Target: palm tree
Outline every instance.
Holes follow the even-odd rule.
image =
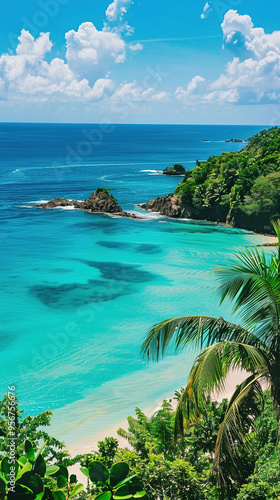
[[[227,298],[233,302],[233,313],[238,312],[241,318],[241,325],[234,324],[222,318],[199,316],[186,316],[169,319],[155,325],[147,335],[142,347],[142,351],[147,360],[159,360],[171,349],[177,353],[191,344],[204,350],[197,356],[191,370],[187,384],[179,399],[176,411],[175,435],[182,435],[187,424],[197,418],[213,391],[224,391],[226,375],[233,369],[241,369],[247,371],[247,377],[236,389],[230,400],[218,433],[215,447],[214,468],[221,483],[227,483],[229,462],[232,470],[238,478],[238,455],[241,444],[248,447],[254,418],[261,410],[262,381],[266,382],[270,388],[278,423],[280,430],[280,219],[273,224],[278,240],[278,245],[270,256],[266,256],[263,250],[253,249],[246,249],[235,255],[230,267],[218,270],[220,285],[221,303]],[[228,469],[225,475],[225,465]]]

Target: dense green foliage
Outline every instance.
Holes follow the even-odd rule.
[[[118,431],[121,436],[126,438],[133,450],[119,449],[116,454],[115,460],[122,460],[130,464],[131,470],[139,476],[152,500],[217,500],[221,498],[226,499],[275,499],[280,495],[280,475],[279,460],[277,450],[277,422],[273,409],[272,400],[267,390],[264,394],[264,403],[259,397],[258,407],[263,410],[260,416],[255,419],[253,428],[248,429],[247,438],[251,442],[251,446],[241,452],[239,456],[242,463],[242,467],[230,490],[222,491],[217,483],[213,470],[213,462],[215,450],[215,441],[228,406],[228,401],[224,400],[220,403],[208,400],[204,412],[189,426],[187,431],[183,437],[174,442],[173,438],[175,418],[175,412],[170,401],[164,401],[160,410],[150,417],[146,416],[140,409],[136,409],[136,417],[128,417],[128,432],[122,429]],[[263,490],[269,492],[273,491],[273,496],[257,497],[257,493]]]
[[[67,468],[63,465],[58,465],[48,464],[44,458],[42,453],[46,445],[46,442],[39,451],[35,449],[30,441],[26,440],[24,444],[24,454],[15,459],[11,452],[7,455],[3,457],[0,463],[0,496],[1,500],[7,500],[11,499],[20,500],[66,500],[76,497],[84,489],[83,484],[78,483],[75,475],[69,475]]]
[[[164,401],[160,409],[148,418],[140,409],[136,408],[136,417],[128,417],[128,430],[121,429],[117,432],[127,440],[130,448],[120,448],[115,438],[108,438],[98,443],[98,451],[78,456],[71,460],[64,459],[64,465],[55,459],[44,458],[48,446],[47,442],[39,449],[38,444],[41,440],[40,428],[33,435],[35,446],[27,439],[21,446],[22,451],[15,461],[15,470],[11,468],[7,458],[2,458],[0,469],[0,499],[5,500],[10,498],[31,500],[66,500],[71,497],[80,500],[101,500],[137,498],[156,500],[217,500],[221,499],[252,500],[276,500],[280,495],[280,478],[279,459],[277,449],[277,422],[273,409],[271,396],[267,390],[264,394],[264,408],[260,398],[258,404],[263,413],[255,419],[253,428],[248,429],[248,438],[251,442],[250,448],[242,453],[243,466],[232,490],[223,493],[217,484],[213,470],[213,462],[216,438],[228,406],[228,401],[224,400],[220,403],[208,400],[203,413],[189,426],[185,435],[174,442],[175,409],[171,401]],[[74,474],[70,474],[65,463],[79,462],[82,471],[87,478],[87,488],[83,487]],[[15,486],[8,496],[8,486],[12,486],[15,477]],[[5,420],[1,419],[0,429],[6,428]],[[7,455],[12,458],[7,449],[1,456]],[[182,392],[176,394],[175,399],[180,399]],[[19,496],[15,497],[15,490]]]
[[[181,196],[184,203],[190,207],[194,218],[225,222],[243,228],[255,230],[261,232],[271,232],[270,220],[278,216],[280,211],[280,128],[273,128],[267,131],[263,131],[249,139],[249,144],[240,152],[223,153],[219,156],[210,158],[205,162],[197,162],[197,166],[187,173],[175,192]]]
[[[175,426],[175,435],[183,437],[186,430],[205,410],[209,396],[215,391],[224,390],[226,377],[232,370],[241,369],[247,373],[245,379],[236,388],[229,402],[219,428],[214,450],[213,472],[225,494],[234,499],[238,483],[243,483],[256,459],[251,450],[256,449],[253,438],[252,429],[258,417],[262,417],[264,410],[260,403],[263,397],[263,389],[262,382],[265,381],[270,389],[276,421],[274,435],[280,434],[280,251],[280,219],[272,223],[277,235],[278,243],[276,250],[266,256],[263,250],[248,248],[238,253],[230,266],[219,270],[221,303],[227,298],[232,302],[234,314],[239,312],[240,326],[224,319],[205,316],[184,316],[168,319],[157,324],[148,332],[142,348],[147,359],[159,359],[167,353],[170,347],[177,352],[190,344],[194,344],[203,348],[202,352],[197,356],[190,372],[188,382],[179,399],[176,411]],[[260,481],[256,483],[261,488]],[[248,488],[253,488],[253,482]]]
[[[52,411],[45,411],[34,417],[28,415],[23,418],[23,410],[19,409],[16,396],[11,396],[14,399],[12,415],[14,415],[14,432],[16,439],[16,444],[15,455],[17,459],[24,451],[24,444],[27,439],[31,441],[37,449],[46,441],[46,445],[42,455],[50,460],[63,463],[69,456],[64,443],[50,436],[43,428],[50,426]],[[10,434],[9,427],[11,423],[10,416],[10,397],[6,393],[0,404],[0,453],[3,454],[8,453],[11,435]]]

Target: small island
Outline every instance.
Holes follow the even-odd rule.
[[[230,139],[224,141],[227,143],[242,143],[247,141],[245,141],[240,139],[234,138]]]
[[[36,208],[45,209],[49,209],[62,207],[72,207],[86,211],[92,213],[114,214],[114,216],[137,219],[141,218],[132,213],[126,212],[118,205],[118,201],[109,193],[109,189],[98,187],[89,197],[83,201],[71,200],[64,198],[54,198],[45,203],[40,204],[33,206]]]
[[[171,167],[168,167],[163,170],[163,174],[165,175],[174,176],[184,176],[186,173],[186,171],[184,167],[180,164],[175,164]]]

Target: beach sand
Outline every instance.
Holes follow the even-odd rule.
[[[213,400],[216,400],[220,402],[224,399],[230,399],[237,386],[245,380],[248,374],[245,370],[234,370],[228,374],[225,384],[225,391],[218,393],[213,393]],[[120,427],[126,430],[128,429],[128,424],[126,420],[117,424],[102,431],[98,437],[98,440],[102,440],[106,437],[113,437],[118,439],[120,448],[124,448],[126,447],[131,449],[131,447],[126,440],[118,435],[117,432]],[[92,452],[97,450],[97,438],[95,434],[93,441],[89,437],[89,445],[85,447],[77,447],[69,449],[69,451],[72,457],[79,454],[93,453]],[[86,486],[86,476],[80,472],[80,464],[76,464],[69,468],[70,472],[77,475],[78,481],[82,483]],[[143,411],[149,416],[159,409],[158,407],[156,408],[150,408]],[[164,398],[168,400],[173,398],[173,394]],[[173,399],[175,409],[176,405],[176,401]]]

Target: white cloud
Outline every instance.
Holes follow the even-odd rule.
[[[81,23],[78,31],[71,30],[65,34],[67,47],[66,56],[69,67],[78,75],[90,79],[95,79],[106,73],[112,64],[124,62],[126,57],[126,44],[119,33],[105,30],[99,31],[96,28],[91,22]]]
[[[106,11],[106,16],[108,21],[111,22],[123,21],[123,17],[127,12],[127,10],[126,5],[130,4],[132,0],[114,0],[108,7]]]
[[[142,44],[138,42],[139,43],[129,45],[129,50],[133,52],[141,51],[143,50],[143,46]]]
[[[176,98],[185,104],[217,102],[221,103],[250,104],[280,103],[280,31],[275,31],[271,34],[265,33],[264,28],[254,27],[253,21],[249,15],[239,15],[236,10],[229,10],[225,15],[221,25],[224,37],[224,46],[233,56],[226,66],[223,72],[211,83],[207,85],[203,78],[197,75],[193,78],[186,88],[178,87],[175,93]]]
[[[84,78],[80,79],[72,70],[66,62],[59,58],[55,58],[48,62],[45,59],[46,54],[51,50],[52,44],[47,33],[43,33],[35,40],[29,32],[23,30],[19,38],[19,43],[16,50],[16,55],[4,54],[0,57],[0,94],[2,98],[11,99],[18,99],[23,98],[29,100],[62,99],[78,99],[89,100],[102,98],[106,92],[112,92],[114,88],[114,84],[111,79],[102,78],[96,79],[93,85],[90,85],[88,80]]]
[[[211,3],[213,2],[206,2],[206,3],[203,8],[202,14],[201,15],[201,19],[205,19],[207,18],[209,14],[212,10]]]
[[[33,101],[69,101],[73,100],[84,101],[98,101],[102,100],[113,105],[120,102],[128,104],[146,102],[164,102],[167,98],[167,92],[139,86],[136,81],[123,83],[116,88],[115,83],[108,77],[110,73],[106,69],[109,63],[118,64],[125,53],[126,46],[118,33],[100,32],[90,23],[83,23],[76,32],[72,30],[66,34],[67,46],[66,61],[60,58],[46,59],[47,54],[51,51],[52,45],[49,34],[43,33],[36,39],[28,32],[23,30],[20,36],[15,55],[3,54],[0,58],[0,95],[2,99]],[[92,84],[86,76],[88,72],[93,78]],[[97,77],[103,70],[106,77]],[[140,49],[139,45],[133,51]],[[89,65],[90,71],[86,70]]]
[[[226,66],[224,71],[217,80],[212,83],[211,88],[214,92],[208,94],[207,98],[215,99],[222,102],[259,103],[266,103],[278,101],[280,86],[280,31],[276,31],[270,34],[266,34],[263,28],[255,28],[250,16],[246,15],[239,15],[236,10],[230,10],[225,14],[222,26],[225,47],[231,51],[235,56]]]
[[[152,88],[145,89],[144,87],[138,85],[136,81],[133,82],[121,84],[112,95],[109,100],[113,103],[121,103],[119,102],[127,103],[146,102],[150,102],[154,101],[159,102],[166,101],[168,96],[167,92],[163,91],[158,92]]]
[[[228,89],[230,90],[226,90],[217,92],[211,92],[203,96],[203,99],[208,102],[214,102],[216,101],[232,103],[237,103],[239,99],[239,95],[236,89]]]
[[[200,98],[199,94],[195,94],[198,89],[201,83],[205,82],[205,78],[199,75],[197,75],[191,80],[185,89],[182,87],[178,87],[175,92],[175,95],[178,100],[182,100],[185,104],[189,103],[193,103],[195,99]]]
[[[60,99],[95,100],[103,99],[106,95],[112,95],[115,89],[115,84],[109,77],[113,65],[125,63],[127,51],[132,53],[143,50],[143,46],[139,43],[127,43],[121,34],[124,30],[128,35],[132,30],[123,19],[131,0],[114,0],[109,6],[106,12],[107,21],[101,30],[97,29],[92,22],[83,22],[76,31],[72,29],[66,33],[65,59],[59,58],[53,58],[48,53],[52,51],[53,44],[48,33],[41,33],[36,40],[28,30],[22,30],[15,53],[0,54],[0,99],[6,99],[46,100]]]

